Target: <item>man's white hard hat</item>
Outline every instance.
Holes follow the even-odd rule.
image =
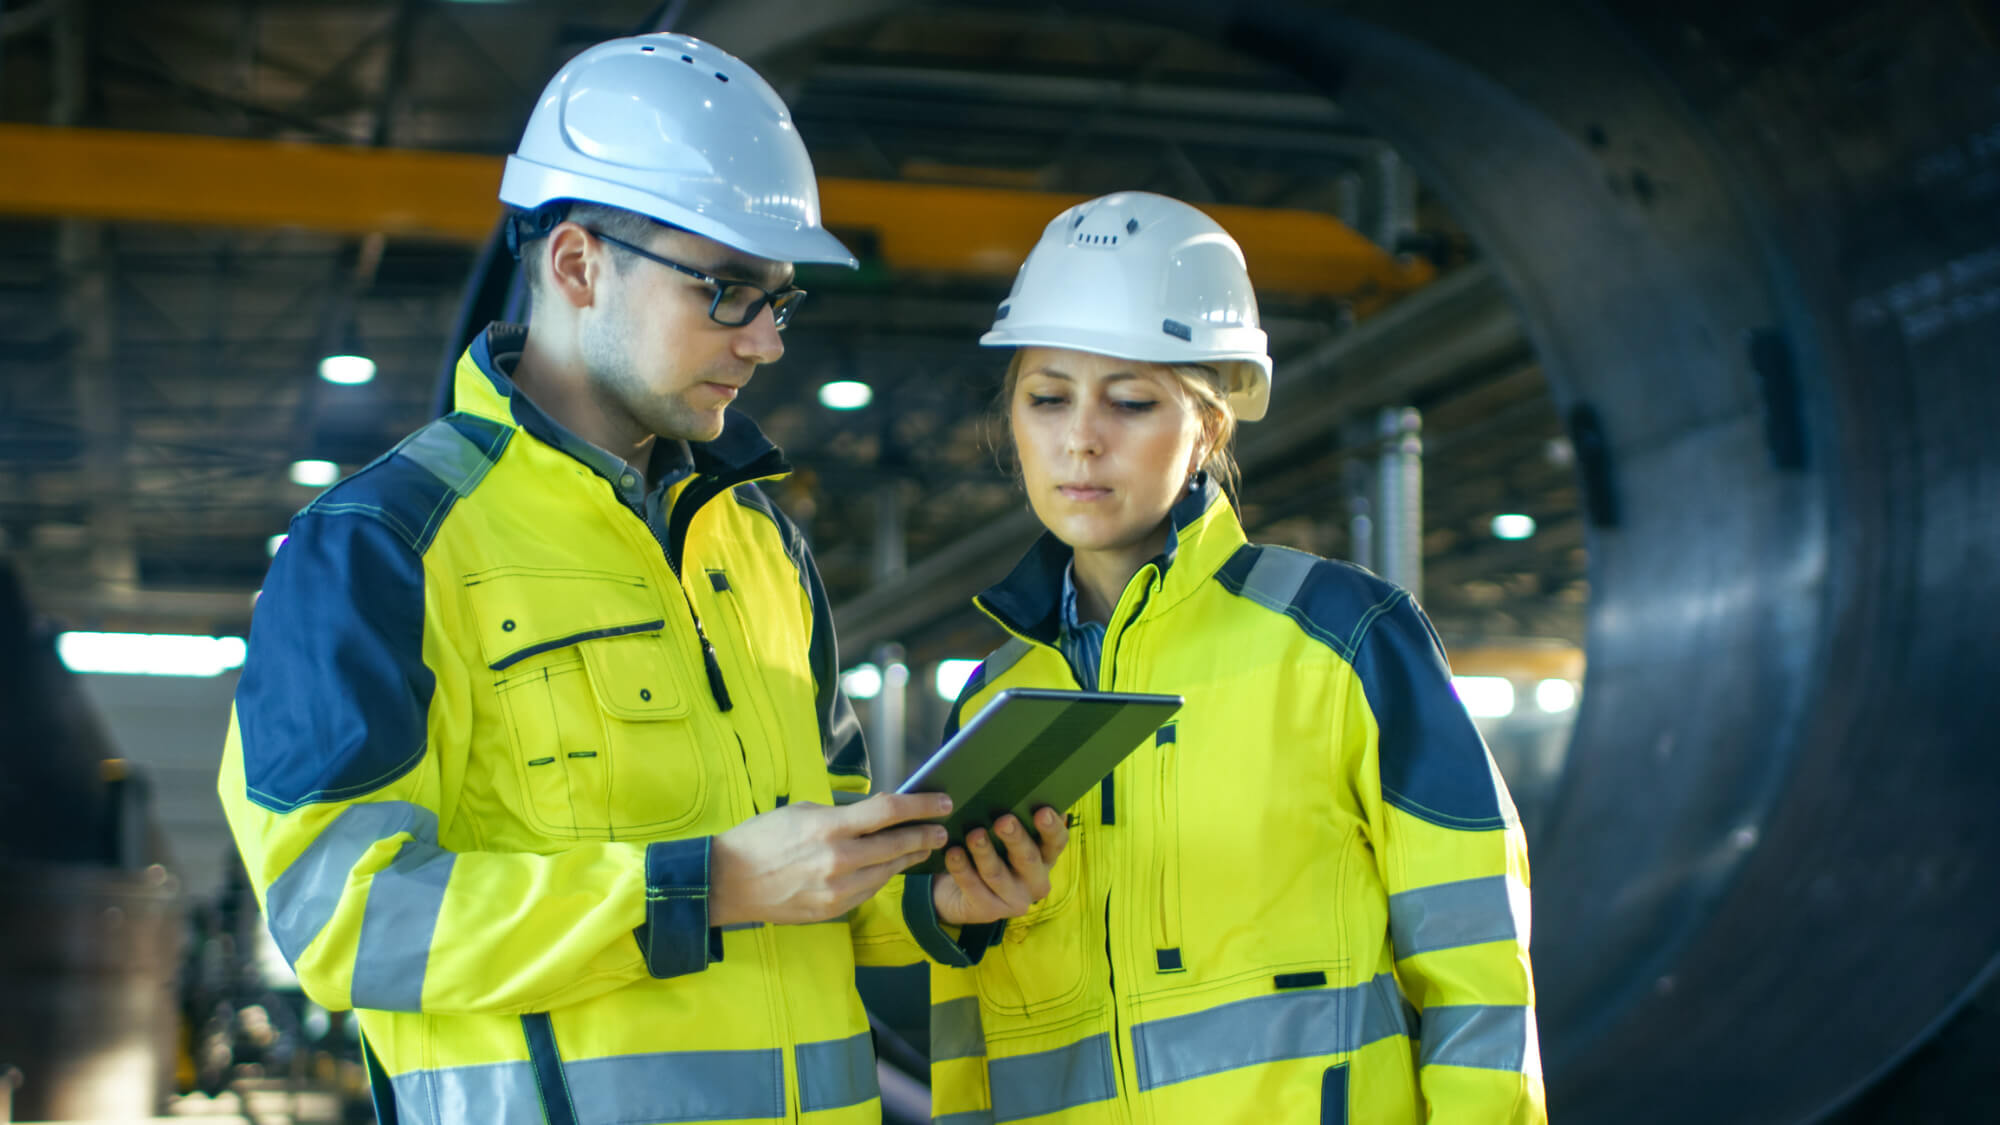
[[[749,255],[784,262],[858,264],[849,250],[823,228],[813,167],[787,108],[776,92],[748,65],[711,44],[683,35],[652,34],[606,41],[578,54],[548,83],[529,120],[516,152],[507,159],[499,198],[525,213],[526,238],[545,233],[560,219],[560,209],[545,206],[578,200],[623,208],[702,235]]]

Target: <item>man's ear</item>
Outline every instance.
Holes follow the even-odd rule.
[[[603,255],[601,245],[581,226],[572,222],[563,222],[556,227],[546,239],[545,260],[550,288],[574,308],[590,307],[594,302],[597,287],[602,278]]]

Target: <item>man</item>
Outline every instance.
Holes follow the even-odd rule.
[[[528,1122],[598,1125],[730,1120],[874,1121],[880,1116],[867,1020],[852,981],[855,962],[964,961],[1001,920],[1041,897],[1065,832],[1045,821],[1045,849],[953,856],[953,880],[891,879],[943,843],[942,797],[871,797],[859,728],[839,690],[829,607],[800,533],[755,485],[789,471],[781,453],[729,406],[756,368],[782,355],[781,328],[799,306],[792,262],[855,262],[820,225],[812,167],[778,96],[742,62],[696,39],[656,34],[597,45],[551,80],[501,184],[533,295],[533,329],[494,325],[459,362],[454,409],[296,516],[264,589],[224,757],[219,792],[279,946],[318,1003],[360,1009],[381,1115],[405,1124]]]

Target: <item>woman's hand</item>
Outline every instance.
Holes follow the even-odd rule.
[[[967,835],[967,847],[952,846],[945,855],[948,876],[932,879],[933,904],[939,921],[956,925],[980,924],[1022,915],[1050,893],[1049,872],[1069,841],[1065,816],[1046,805],[1034,812],[1039,848],[1014,815],[1003,815],[994,826],[1008,852],[1004,862],[985,829],[974,829]]]

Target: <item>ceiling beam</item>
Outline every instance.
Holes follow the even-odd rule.
[[[0,127],[0,213],[120,221],[251,227],[299,227],[346,234],[387,233],[478,244],[490,236],[501,209],[495,197],[502,163],[495,157],[438,152],[9,125]],[[880,258],[899,271],[1010,277],[1053,216],[1082,196],[979,187],[828,178],[819,182],[825,223],[839,230],[872,231]],[[1241,243],[1259,289],[1342,296],[1403,293],[1429,281],[1432,271],[1422,262],[1402,262],[1332,216],[1312,211],[1213,206],[1209,210]]]

